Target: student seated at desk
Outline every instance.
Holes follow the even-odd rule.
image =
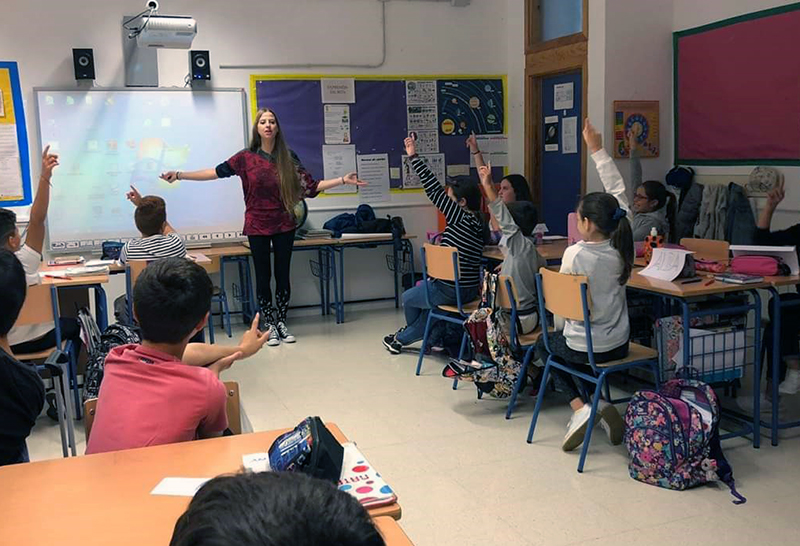
[[[16,213],[7,209],[0,209],[0,247],[15,253],[24,269],[28,286],[41,284],[39,269],[42,259],[42,252],[45,234],[45,224],[50,198],[50,182],[53,170],[59,164],[57,155],[49,153],[49,145],[43,152],[40,178],[35,198],[31,207],[26,237],[24,244],[16,224]],[[40,352],[54,347],[56,342],[54,324],[50,322],[13,328],[8,334],[8,339],[14,352],[20,354]],[[75,347],[80,347],[80,327],[76,319],[61,317],[60,324],[62,339],[72,340]]]
[[[538,325],[536,286],[536,275],[541,267],[546,266],[546,262],[539,254],[531,234],[536,224],[536,210],[532,203],[525,201],[517,201],[506,204],[495,189],[492,178],[491,165],[484,165],[479,168],[479,174],[493,219],[501,229],[502,235],[499,245],[505,257],[501,267],[501,274],[513,278],[518,296],[518,315],[523,335],[532,332]]]
[[[423,159],[417,156],[415,139],[406,138],[404,145],[407,153],[428,197],[444,216],[447,224],[443,234],[441,245],[456,248],[458,252],[460,297],[464,304],[473,301],[479,294],[479,273],[484,244],[485,225],[479,211],[482,197],[478,182],[465,176],[447,180],[445,190]],[[457,303],[455,284],[449,281],[424,281],[420,284],[405,291],[402,297],[407,326],[383,338],[383,345],[391,354],[400,354],[403,347],[422,340],[429,311],[428,303],[433,306],[448,304],[452,305]],[[426,290],[430,290],[431,302],[427,301]]]
[[[781,311],[781,330],[780,334],[782,358],[780,369],[780,376],[779,393],[788,395],[795,394],[800,390],[800,343],[797,338],[800,334],[800,306],[783,307]],[[771,220],[778,205],[785,197],[783,180],[780,180],[776,186],[768,192],[767,201],[758,219],[754,238],[757,245],[770,246],[795,246],[800,250],[800,224],[796,224],[784,230],[776,231],[770,231]],[[772,359],[768,358],[767,395],[771,398],[772,388]],[[781,300],[785,301],[800,299],[800,294],[781,294]],[[770,304],[769,309],[770,319],[773,319],[773,310]],[[771,351],[771,343],[767,345]],[[772,330],[768,329],[769,336]]]
[[[384,541],[368,513],[352,495],[338,489],[334,484],[302,474],[285,472],[264,472],[219,476],[209,481],[200,488],[176,523],[169,546],[286,546],[291,545],[314,546],[342,545],[353,546],[384,546]]]
[[[150,195],[142,197],[135,187],[131,185],[131,191],[125,195],[136,208],[134,215],[135,224],[143,237],[137,239],[133,239],[125,243],[120,254],[120,262],[124,264],[129,260],[153,260],[171,257],[186,257],[186,248],[184,242],[167,221],[166,212],[166,205],[164,199],[158,196]]]
[[[115,347],[107,356],[96,411],[96,416],[86,450],[87,454],[178,442],[219,435],[228,427],[226,412],[226,390],[218,375],[238,360],[258,353],[268,336],[257,331],[258,315],[254,320],[250,330],[243,335],[239,346],[228,347],[188,342],[194,335],[205,327],[211,303],[212,283],[203,267],[183,258],[166,258],[150,265],[141,274],[134,289],[134,312],[142,331],[142,345],[126,345]]]
[[[624,358],[628,354],[630,331],[626,294],[626,284],[630,276],[634,259],[634,251],[630,225],[625,210],[613,196],[607,193],[596,192],[585,195],[577,207],[578,228],[583,240],[567,248],[562,259],[561,273],[587,276],[592,305],[591,331],[595,362],[602,363]],[[587,426],[593,426],[597,423],[588,423],[591,411],[590,394],[594,392],[594,386],[555,368],[550,368],[556,379],[571,397],[570,405],[574,412],[567,426],[567,432],[562,443],[562,450],[571,451],[582,444]],[[588,370],[588,349],[584,321],[565,320],[562,330],[549,335],[550,348],[555,356],[568,365],[578,369]],[[624,424],[616,408],[602,399],[598,407],[601,424],[614,445],[621,443]],[[536,347],[542,361],[546,361],[548,354],[542,337]],[[556,331],[561,321],[556,321]]]
[[[606,192],[615,197],[626,210],[632,229],[633,241],[644,241],[654,227],[666,240],[670,240],[671,226],[675,225],[676,198],[661,182],[652,180],[642,183],[642,174],[636,137],[629,133],[629,138],[632,148],[631,169],[632,175],[631,188],[627,187],[614,161],[602,147],[602,137],[586,117],[583,132],[584,138]]]
[[[0,248],[0,339],[0,466],[29,461],[26,441],[44,404],[45,392],[42,380],[34,367],[16,360],[8,339],[8,334],[17,319],[24,302],[26,293],[26,276],[22,265],[12,252]]]

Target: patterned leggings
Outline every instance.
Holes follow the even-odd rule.
[[[549,343],[555,357],[568,366],[588,374],[592,372],[589,362],[588,353],[573,350],[567,344],[563,332],[557,331],[549,335]],[[590,395],[594,393],[595,385],[554,367],[550,368],[557,386],[566,393],[570,395],[571,399],[580,398],[585,404],[590,402]],[[606,352],[595,352],[595,363],[601,363],[620,359],[627,356],[629,347],[627,342],[621,346]],[[540,359],[545,363],[549,355],[545,347],[543,335],[537,343],[536,349]]]
[[[289,232],[265,236],[248,236],[251,251],[254,261],[256,277],[256,292],[263,323],[270,326],[280,322],[286,322],[291,291],[290,280],[290,269],[295,230]],[[276,284],[275,295],[275,306],[272,301],[271,279],[272,275],[271,250],[275,255],[274,271]]]

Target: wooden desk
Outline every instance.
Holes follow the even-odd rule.
[[[551,241],[546,241],[536,247],[540,255],[547,261],[552,261],[561,260],[565,251],[569,245],[566,239]],[[503,261],[504,257],[498,246],[494,245],[484,246],[483,257],[499,261]]]
[[[413,544],[409,538],[402,529],[396,520],[390,517],[383,516],[374,518],[375,525],[383,537],[387,546],[413,546]]]
[[[18,546],[47,544],[56,545],[165,545],[169,542],[175,523],[190,501],[188,497],[154,496],[149,493],[164,477],[208,477],[237,472],[242,466],[242,455],[266,450],[277,436],[289,429],[271,431],[62,459],[0,467],[0,543]],[[397,519],[401,518],[401,507],[397,503],[369,511],[373,517],[385,516]],[[328,427],[341,443],[348,439],[335,424],[327,423]],[[43,524],[41,507],[43,498],[47,499],[47,515]]]
[[[696,283],[682,284],[680,279],[673,281],[666,281],[641,275],[641,269],[634,268],[626,287],[678,298],[689,298],[735,292],[739,292],[771,286],[770,278],[765,279],[764,282],[743,285],[739,284],[716,281],[706,287],[706,283],[712,277],[702,276],[703,281]]]

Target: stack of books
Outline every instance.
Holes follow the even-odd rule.
[[[329,230],[323,229],[299,229],[296,236],[300,239],[333,239],[333,232]]]

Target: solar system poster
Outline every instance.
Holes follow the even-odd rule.
[[[626,135],[631,132],[636,136],[640,151],[640,157],[645,158],[659,157],[660,149],[659,108],[659,101],[614,101],[614,158],[630,158],[630,152],[629,143]]]

